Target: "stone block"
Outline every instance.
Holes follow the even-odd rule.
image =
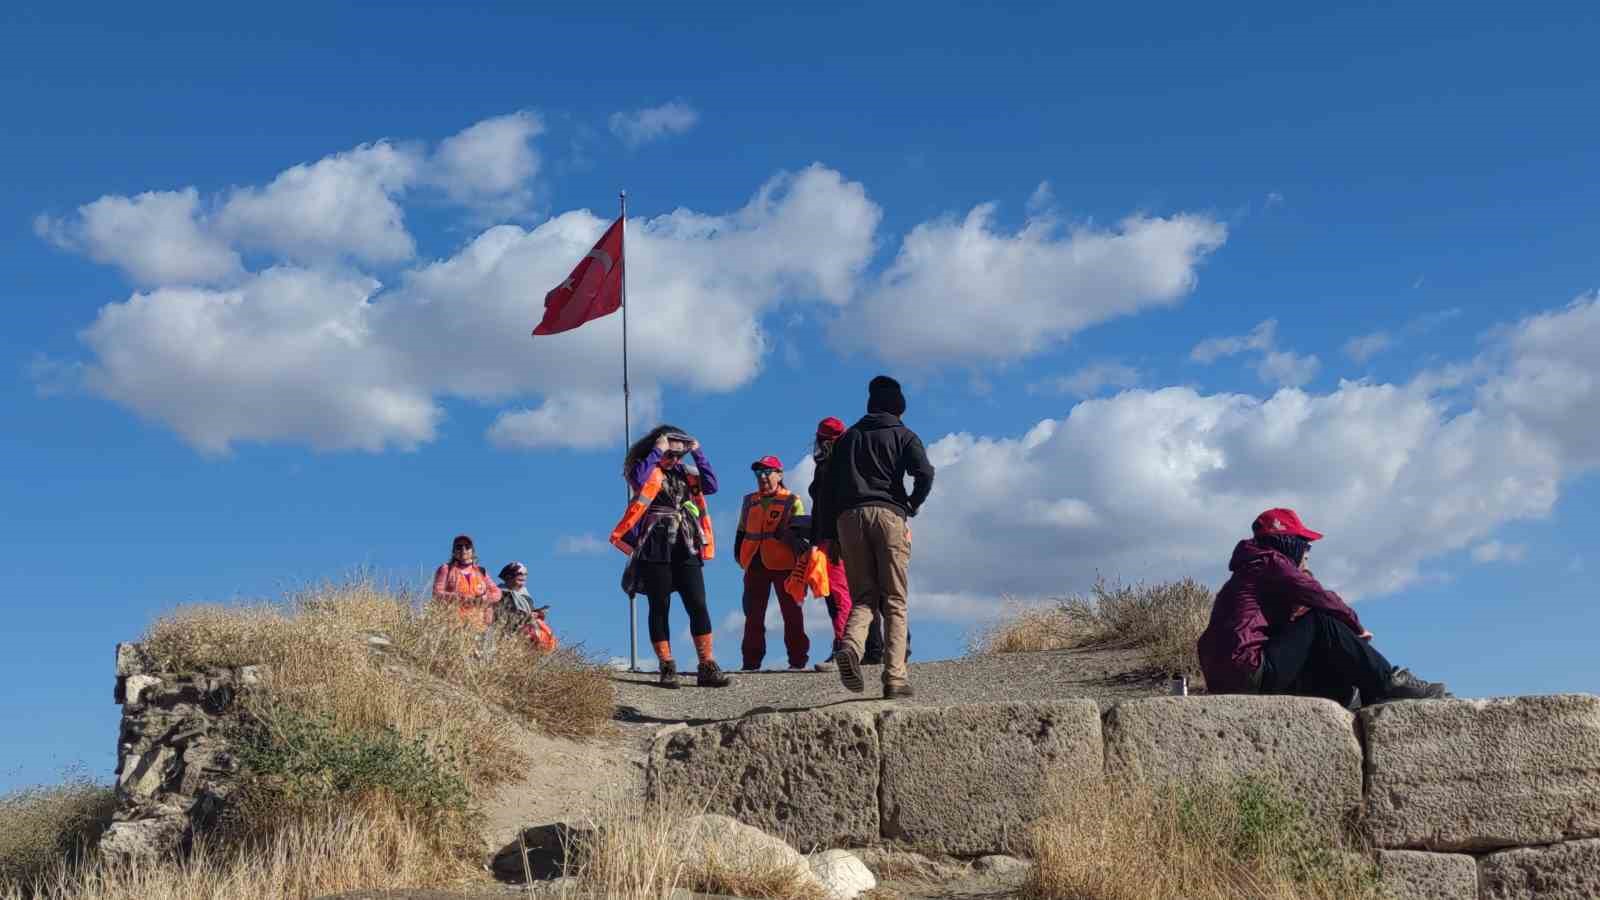
[[[1032,704],[979,704],[964,706],[893,709],[882,714],[878,722],[883,759],[881,802],[882,837],[926,850],[964,856],[1009,852],[1025,844],[1027,825],[1037,819],[1053,778],[1089,777],[1098,782],[1103,776],[1104,762],[1098,706],[1092,699]]]
[[[1361,711],[1366,744],[1367,803],[1366,821],[1372,841],[1379,847],[1458,851],[1482,851],[1600,836],[1600,696],[1573,694],[1481,700],[1408,701],[1384,704]]]
[[[120,678],[146,673],[147,663],[143,654],[141,645],[131,642],[121,642],[116,645],[116,676]]]
[[[831,709],[788,714],[768,714],[663,732],[653,740],[646,778],[650,794],[677,793],[781,838],[804,850],[871,843],[879,837],[878,795],[881,749],[873,711]]]
[[[1351,712],[1328,700],[1301,697],[1225,695],[1151,698],[1118,703],[1106,713],[1104,724],[1107,776],[1153,785],[1207,781],[1230,782],[1249,777],[1275,783],[1289,799],[1300,803],[1310,815],[1327,822],[1351,821],[1359,813],[1362,797],[1362,755]]]
[[[1478,900],[1478,872],[1476,859],[1468,855],[1402,851],[1380,851],[1376,856],[1381,889],[1384,896],[1393,900]]]
[[[1494,853],[1479,859],[1481,900],[1592,900],[1600,896],[1600,840],[1589,839],[1538,847],[1522,848]]]

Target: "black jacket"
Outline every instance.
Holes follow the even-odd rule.
[[[922,440],[896,416],[886,413],[869,413],[849,429],[836,442],[823,472],[819,474],[820,488],[814,492],[813,520],[819,539],[837,537],[836,521],[839,514],[852,509],[873,506],[887,507],[907,516],[915,516],[931,491],[935,468],[929,463]],[[904,481],[907,474],[913,478],[914,486],[910,495],[905,492]]]

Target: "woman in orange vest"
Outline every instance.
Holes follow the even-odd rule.
[[[714,535],[705,497],[718,491],[717,478],[698,441],[674,426],[660,425],[631,446],[624,461],[623,476],[634,495],[611,535],[612,544],[631,557],[622,585],[630,597],[641,592],[647,595],[649,636],[658,659],[660,684],[670,689],[680,686],[670,644],[669,614],[672,594],[677,592],[690,618],[690,631],[699,661],[696,683],[703,687],[726,687],[730,682],[713,657],[712,626],[706,603],[703,565],[714,556]],[[683,462],[686,456],[694,463],[692,472]]]
[[[752,464],[758,490],[745,496],[735,541],[735,556],[744,571],[743,607],[746,618],[742,647],[744,670],[759,670],[766,651],[765,617],[770,595],[776,591],[784,628],[784,639],[790,670],[806,668],[809,652],[809,639],[805,632],[800,601],[786,594],[783,585],[798,560],[786,536],[791,518],[804,514],[803,502],[784,485],[782,462],[775,457],[766,456]]]
[[[824,540],[816,546],[826,556],[829,591],[826,603],[834,634],[833,648],[828,658],[817,664],[817,671],[833,671],[832,657],[840,648],[844,635],[844,629],[852,607],[851,593],[837,542]],[[817,502],[818,484],[823,482],[835,443],[847,428],[837,417],[828,417],[819,422],[815,436],[813,454],[815,469],[809,491],[813,502],[813,521],[826,513]]]
[[[432,594],[435,601],[454,608],[461,621],[472,628],[483,629],[493,622],[494,608],[501,598],[500,590],[488,576],[485,569],[478,564],[472,539],[466,535],[458,535],[453,541],[451,559],[435,571]]]

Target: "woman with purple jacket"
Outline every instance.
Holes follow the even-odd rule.
[[[1306,566],[1311,543],[1324,535],[1306,527],[1292,509],[1278,508],[1261,512],[1252,525],[1253,538],[1238,542],[1229,565],[1232,576],[1216,596],[1208,626],[1196,645],[1208,693],[1284,694],[1323,697],[1348,706],[1357,690],[1360,705],[1405,699],[1429,699],[1449,696],[1443,684],[1423,681],[1404,668],[1395,668],[1369,644],[1373,636],[1340,596],[1320,585]]]

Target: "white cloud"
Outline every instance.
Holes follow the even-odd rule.
[[[1516,544],[1506,544],[1498,540],[1490,540],[1472,547],[1470,556],[1476,563],[1485,564],[1495,562],[1506,562],[1516,563],[1524,561],[1526,554],[1526,546]]]
[[[541,160],[531,141],[545,131],[543,121],[531,111],[521,111],[507,115],[483,120],[440,143],[432,158],[427,177],[430,182],[442,188],[452,200],[465,205],[483,207],[490,213],[501,216],[511,216],[525,211],[532,199],[530,184],[538,173]]]
[[[1069,375],[1051,378],[1029,385],[1029,392],[1036,394],[1052,394],[1085,397],[1093,396],[1105,388],[1126,388],[1139,384],[1140,374],[1136,368],[1119,363],[1107,362],[1089,365]]]
[[[1346,355],[1358,363],[1365,363],[1375,356],[1389,349],[1394,345],[1395,341],[1392,335],[1385,331],[1378,331],[1349,339],[1344,345],[1343,350]]]
[[[42,398],[58,396],[74,392],[81,386],[84,366],[80,361],[66,360],[42,354],[35,354],[25,368],[25,374],[34,385],[36,395]]]
[[[567,555],[595,555],[604,553],[613,549],[608,541],[592,534],[562,536],[558,541],[556,549],[558,554]]]
[[[1479,390],[1479,404],[1553,437],[1566,463],[1576,467],[1600,466],[1600,376],[1595,348],[1600,347],[1600,293],[1590,293],[1562,309],[1528,317],[1504,332],[1500,341],[1510,363]]]
[[[243,272],[238,254],[202,226],[198,191],[191,187],[179,191],[147,192],[131,197],[109,195],[80,207],[73,219],[56,220],[44,215],[35,219],[35,232],[61,247],[82,252],[98,262],[115,265],[140,284],[207,284],[231,280]]]
[[[557,216],[530,230],[508,225],[488,229],[451,258],[400,273],[398,285],[380,294],[377,280],[349,272],[282,266],[248,277],[228,291],[163,287],[105,307],[83,337],[97,358],[88,373],[91,388],[147,417],[166,423],[205,452],[222,452],[235,441],[294,441],[331,449],[409,448],[433,439],[443,418],[439,400],[452,396],[488,401],[541,397],[532,409],[509,410],[491,427],[490,439],[505,446],[597,447],[619,436],[620,404],[595,385],[615,385],[620,377],[620,316],[611,316],[566,334],[530,339],[542,292],[563,278],[609,223],[583,210]],[[744,208],[713,216],[684,210],[629,224],[629,271],[650,274],[630,284],[632,379],[642,418],[653,412],[665,383],[706,391],[736,390],[759,373],[768,343],[760,317],[787,298],[845,301],[869,256],[880,212],[862,187],[819,165],[769,180]]]
[[[1269,319],[1259,323],[1248,335],[1210,338],[1202,341],[1191,350],[1190,357],[1193,361],[1208,364],[1220,359],[1244,353],[1258,353],[1260,357],[1253,367],[1262,381],[1277,386],[1300,387],[1312,380],[1320,367],[1320,360],[1314,355],[1304,355],[1276,349],[1277,335],[1277,322]]]
[[[1295,387],[1303,386],[1314,378],[1320,366],[1320,360],[1314,355],[1302,355],[1287,351],[1279,351],[1274,350],[1266,353],[1256,366],[1256,371],[1263,381],[1280,386]]]
[[[396,199],[415,181],[424,163],[420,149],[378,141],[285,170],[264,188],[246,187],[233,190],[218,215],[217,229],[243,245],[258,248],[298,262],[324,262],[346,255],[367,263],[386,263],[407,260],[415,253],[414,241],[404,226],[403,213]]]
[[[614,392],[572,392],[549,395],[538,408],[502,411],[488,430],[487,437],[492,444],[502,448],[533,449],[559,447],[590,449],[619,445],[623,441],[624,425],[621,390]],[[632,420],[639,423],[655,422],[660,416],[659,390],[651,389],[633,395],[630,405]]]
[[[1276,320],[1269,319],[1259,323],[1248,335],[1209,338],[1200,342],[1191,350],[1190,358],[1198,363],[1208,364],[1220,359],[1251,351],[1268,351],[1276,344]]]
[[[907,235],[893,263],[860,302],[843,311],[831,330],[833,341],[844,350],[869,350],[892,362],[908,364],[1015,359],[1038,353],[1097,323],[1154,306],[1174,305],[1193,289],[1199,263],[1226,239],[1226,226],[1205,216],[1129,217],[1112,230],[1081,226],[1064,232],[1052,216],[1033,216],[1017,232],[1007,233],[994,226],[994,204],[982,204],[961,220],[946,219],[920,224]]]
[[[611,132],[628,145],[633,147],[672,135],[686,133],[697,124],[700,115],[693,107],[681,100],[674,100],[655,107],[613,113],[608,121]]]

